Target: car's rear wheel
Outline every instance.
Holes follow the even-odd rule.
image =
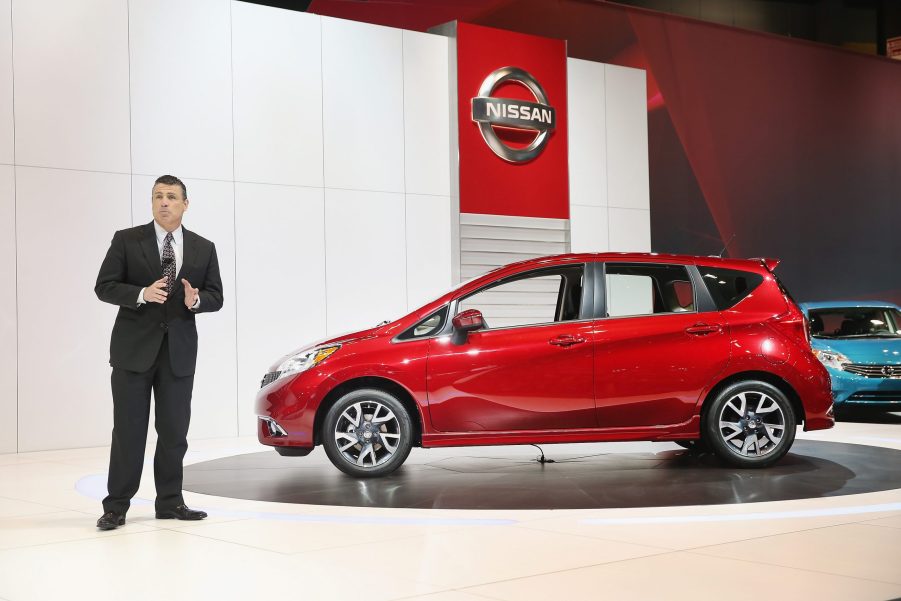
[[[797,422],[791,403],[783,392],[771,384],[761,381],[744,381],[733,384],[721,391],[711,402],[706,413],[703,438],[717,456],[731,465],[744,468],[766,467],[774,463],[786,454],[794,441]]]
[[[401,402],[389,393],[374,389],[361,389],[346,394],[330,407],[323,421],[320,439],[331,462],[339,469],[354,477],[377,477],[386,475],[397,469],[406,459],[412,446],[413,428],[409,414]]]

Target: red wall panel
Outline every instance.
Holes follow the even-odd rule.
[[[562,41],[489,28],[459,22],[457,30],[460,208],[462,213],[470,213],[569,219],[566,65],[566,43]],[[487,76],[497,69],[506,66],[519,67],[531,74],[545,90],[549,104],[556,109],[556,127],[542,153],[527,163],[510,163],[497,156],[486,143],[472,117],[472,101]],[[533,101],[529,92],[517,84],[506,84],[492,95]],[[519,145],[529,142],[525,137],[519,136]],[[506,136],[511,146],[515,144],[514,136]]]

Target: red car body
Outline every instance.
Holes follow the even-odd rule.
[[[811,351],[804,316],[772,273],[774,260],[739,260],[660,254],[610,253],[561,255],[514,263],[472,280],[399,319],[374,328],[326,340],[308,348],[341,344],[340,350],[304,372],[263,384],[256,397],[259,441],[289,455],[304,455],[321,442],[323,416],[332,402],[355,388],[377,388],[389,392],[401,401],[413,420],[414,444],[426,447],[616,441],[687,441],[700,438],[705,401],[728,384],[749,377],[777,386],[791,401],[797,420],[807,431],[833,427],[830,377]],[[449,322],[458,300],[493,283],[534,269],[581,264],[586,276],[581,318],[553,323],[473,331],[460,343],[445,328],[440,335],[399,341],[398,336],[447,305]],[[735,270],[760,276],[762,283],[727,310],[701,310],[699,299],[693,311],[609,318],[604,310],[603,272],[607,263],[679,265],[691,270],[697,296],[704,288],[697,278],[704,268]]]

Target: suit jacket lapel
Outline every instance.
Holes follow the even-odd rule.
[[[183,273],[185,273],[186,267],[193,261],[196,251],[196,242],[194,234],[182,226],[183,238],[183,251],[181,268],[176,276],[176,282],[180,282]]]
[[[162,268],[158,245],[156,237],[156,232],[152,221],[144,226],[141,246],[150,271],[154,276],[156,280],[162,277]]]

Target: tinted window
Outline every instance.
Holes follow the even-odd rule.
[[[732,307],[749,294],[763,282],[763,276],[754,272],[698,266],[703,280],[718,310],[725,310]]]
[[[486,328],[512,327],[578,319],[580,315],[582,293],[583,265],[539,270],[518,275],[482,289],[461,300],[456,309],[458,313],[468,309],[477,309],[482,313]]]
[[[399,340],[403,340],[426,337],[436,334],[441,330],[444,324],[448,309],[449,307],[445,306],[424,319],[397,337]]]
[[[606,300],[607,313],[608,317],[643,315],[694,311],[694,293],[687,269],[680,265],[638,264],[624,264],[608,263],[605,268]]]

